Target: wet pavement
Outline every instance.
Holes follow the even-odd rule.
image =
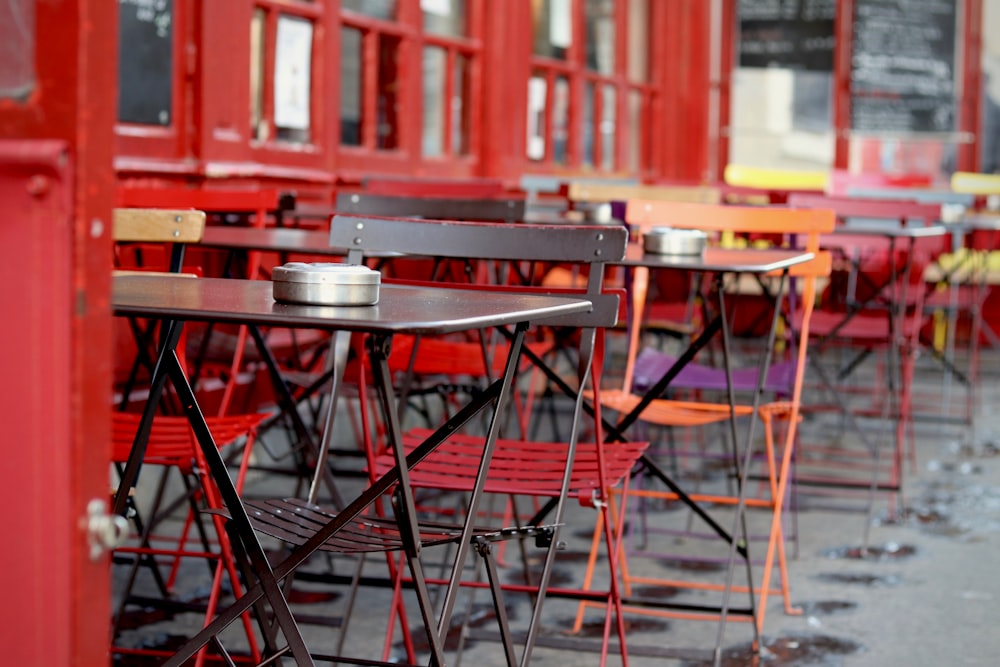
[[[989,352],[983,355],[981,406],[974,431],[925,419],[916,424],[916,468],[907,463],[902,500],[878,493],[871,509],[858,510],[857,497],[841,504],[838,498],[811,496],[803,489],[788,517],[792,601],[802,608],[801,615],[785,615],[779,595],[769,597],[761,651],[754,653],[752,625],[744,622],[728,622],[723,631],[721,666],[762,665],[778,667],[846,667],[1000,665],[1000,391],[1000,353]],[[720,634],[717,622],[629,615],[627,621],[631,665],[697,667],[713,664],[711,650]],[[599,665],[598,646],[605,630],[601,611],[587,611],[579,630],[574,632],[578,609],[575,600],[549,598],[532,665]],[[500,645],[494,641],[495,615],[487,591],[463,591],[446,646],[454,664],[487,667],[504,664]],[[397,626],[386,642],[390,590],[366,586],[350,615],[343,651],[350,655],[379,660],[385,644],[392,660],[405,659],[405,635]],[[708,548],[688,535],[649,533],[642,535],[657,551],[674,554],[659,559],[630,558],[629,565],[657,576],[718,579],[725,574],[719,560],[697,560]],[[302,578],[293,588],[293,610],[304,617],[333,617],[327,626],[306,626],[306,640],[315,651],[330,652],[336,645],[346,597],[336,588]],[[168,649],[199,624],[197,615],[149,608],[130,611],[121,624],[120,644]],[[577,586],[581,582],[590,543],[594,512],[572,502],[563,537],[568,543],[558,559],[552,586]],[[205,564],[185,565],[179,601],[194,603],[205,600]],[[637,587],[632,593],[646,600],[708,600],[708,595],[655,585]],[[693,527],[687,511],[669,505],[650,508],[643,521]],[[523,630],[528,620],[528,602],[510,594],[507,609],[514,630]],[[940,373],[928,365],[917,374],[922,393],[932,396],[942,383]],[[281,483],[257,473],[248,481],[248,494],[273,494]],[[819,438],[838,427],[822,419],[807,419],[802,426],[803,438]],[[314,560],[304,570],[350,575],[354,564]],[[508,582],[525,576],[513,546],[501,558]],[[385,558],[370,555],[363,571],[372,578],[385,573]],[[425,642],[413,608],[409,633],[417,652]],[[691,475],[705,484],[726,484],[725,475]],[[114,663],[123,667],[158,663],[123,656]],[[608,664],[621,664],[613,649]],[[241,646],[237,632],[231,645]],[[746,594],[733,599],[743,604]]]

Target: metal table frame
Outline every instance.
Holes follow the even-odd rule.
[[[166,664],[181,665],[248,609],[266,599],[288,644],[286,648],[300,665],[314,664],[279,584],[326,541],[397,483],[407,517],[414,517],[412,492],[407,483],[407,470],[435,448],[446,433],[462,424],[496,401],[483,458],[485,467],[498,431],[497,418],[506,405],[522,340],[531,320],[584,312],[593,307],[587,299],[497,293],[477,295],[475,301],[453,290],[383,285],[378,305],[367,307],[332,307],[274,303],[269,281],[176,278],[163,276],[124,276],[113,279],[112,306],[115,315],[155,318],[164,321],[164,335],[143,417],[115,501],[116,510],[123,510],[127,492],[137,478],[156,405],[168,378],[175,388],[231,518],[233,533],[241,540],[257,580],[249,583],[249,591],[182,647]],[[221,457],[176,354],[176,345],[186,320],[316,328],[372,334],[376,382],[384,406],[393,405],[393,394],[387,371],[388,342],[395,332],[438,334],[493,326],[516,325],[505,374],[404,460],[398,424],[389,431],[400,465],[371,484],[364,492],[337,514],[336,518],[272,568]],[[434,664],[444,664],[440,634],[435,629],[419,558],[410,558],[411,573],[416,581]],[[462,537],[470,535],[480,493],[473,493]],[[420,527],[403,519],[400,532],[414,540]],[[455,556],[458,568],[469,549],[469,539],[462,539]],[[339,380],[344,369],[338,368],[334,380]],[[447,628],[447,617],[436,623]]]

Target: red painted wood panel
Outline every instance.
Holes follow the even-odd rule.
[[[0,564],[5,573],[5,595],[0,600],[0,623],[5,639],[3,665],[97,665],[109,663],[110,578],[107,555],[91,561],[86,531],[86,506],[91,499],[108,500],[110,393],[109,233],[112,192],[116,70],[117,3],[95,3],[84,0],[12,3],[14,10],[30,6],[32,39],[24,50],[35,76],[29,93],[17,99],[0,99],[0,200],[5,204],[0,226],[0,277],[4,286],[4,324],[0,329],[0,401],[4,422],[4,464],[0,468],[0,501],[6,509],[5,538]],[[7,24],[0,21],[0,38],[8,39]],[[12,64],[0,59],[0,76]]]

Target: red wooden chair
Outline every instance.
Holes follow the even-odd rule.
[[[487,493],[553,501],[519,528],[507,528],[499,534],[507,538],[534,537],[538,544],[548,546],[542,571],[534,581],[519,585],[501,584],[500,591],[535,592],[538,585],[547,586],[554,561],[564,497],[576,498],[594,507],[600,515],[608,511],[607,489],[623,481],[647,443],[639,442],[601,446],[600,409],[596,407],[594,441],[583,441],[583,386],[598,384],[603,363],[603,329],[616,323],[619,295],[604,291],[604,264],[624,255],[626,232],[620,228],[465,223],[430,220],[379,219],[336,216],[331,224],[331,244],[353,245],[360,255],[403,250],[419,255],[519,263],[563,263],[581,266],[586,283],[580,288],[559,288],[555,292],[589,296],[594,304],[594,312],[586,316],[559,320],[558,326],[581,328],[580,336],[573,339],[578,347],[576,383],[565,388],[575,396],[572,425],[567,441],[545,442],[509,437],[498,439],[485,485]],[[411,486],[440,491],[470,491],[476,483],[482,437],[472,433],[452,433],[433,453],[410,470]],[[603,600],[609,621],[614,617],[623,656],[626,649],[618,589],[613,580],[609,591],[589,594]],[[550,288],[507,284],[473,285],[466,283],[445,283],[474,291],[486,289],[553,292]],[[603,521],[605,542],[609,550],[609,565],[614,572],[618,535],[611,532],[611,521]],[[522,657],[527,662],[537,635],[540,607],[537,602]],[[370,468],[375,475],[395,465],[390,453],[377,451]],[[407,447],[420,442],[429,431],[412,429],[403,439]],[[401,568],[396,575],[397,596],[404,581]],[[393,628],[387,630],[386,656]],[[364,233],[357,233],[356,224],[363,223]],[[479,346],[480,358],[490,348]],[[559,588],[559,595],[574,594]]]

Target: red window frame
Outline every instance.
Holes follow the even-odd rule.
[[[172,16],[172,73],[170,122],[166,125],[158,125],[124,122],[116,120],[114,129],[115,139],[115,167],[118,172],[164,171],[175,174],[194,173],[198,170],[196,165],[190,160],[187,147],[190,143],[190,103],[193,93],[188,74],[191,66],[185,55],[188,50],[193,48],[193,26],[190,18],[194,9],[192,0],[174,0]],[[119,57],[127,57],[127,45],[118,44]],[[136,9],[131,5],[119,5],[115,11]]]
[[[573,0],[571,6],[572,37],[564,60],[531,53],[529,59],[530,77],[541,77],[546,82],[545,105],[542,120],[544,124],[544,153],[541,159],[528,158],[527,145],[523,154],[526,166],[532,171],[583,171],[605,176],[632,175],[627,159],[628,139],[629,98],[634,92],[639,94],[641,124],[639,145],[642,152],[638,158],[639,172],[645,174],[651,170],[651,155],[647,148],[652,128],[652,110],[658,90],[653,81],[652,61],[647,65],[647,81],[632,81],[628,75],[628,14],[631,3],[645,0],[614,0],[615,32],[615,61],[612,73],[604,74],[588,68],[586,61],[586,5],[584,0]],[[567,78],[569,91],[565,159],[559,162],[555,160],[555,131],[553,113],[556,101],[555,85],[558,78]],[[608,115],[603,106],[603,88],[608,85],[615,91],[614,126],[614,152],[609,169],[603,167],[605,156],[600,130],[602,122]],[[584,96],[588,84],[594,87],[593,114],[591,132],[593,146],[591,163],[585,163],[583,151]],[[654,25],[654,2],[647,2],[647,26]],[[653,41],[650,37],[647,58],[653,52]],[[530,31],[534,28],[530,24],[526,27]]]
[[[461,38],[424,32],[422,11],[419,0],[398,0],[396,20],[385,20],[341,8],[337,36],[338,47],[342,28],[358,30],[362,34],[360,146],[339,143],[337,161],[340,180],[359,183],[371,173],[398,174],[458,178],[476,176],[479,170],[484,140],[480,110],[483,103],[483,70],[484,50],[482,31],[484,6],[481,0],[466,0],[467,34]],[[423,80],[420,64],[426,46],[445,49],[446,53],[446,100],[452,93],[454,67],[459,54],[467,59],[468,96],[465,113],[469,123],[468,151],[459,155],[451,139],[453,125],[448,105],[443,109],[445,138],[443,155],[426,157],[422,156]],[[377,128],[379,41],[382,36],[398,40],[398,66],[394,75],[398,88],[395,97],[396,130],[398,134],[392,148],[377,148]]]
[[[326,29],[328,13],[327,2],[304,0],[253,0],[250,15],[250,22],[258,9],[264,11],[263,52],[260,87],[261,93],[261,122],[267,123],[268,135],[258,139],[248,117],[247,124],[248,142],[252,156],[265,171],[273,164],[272,175],[283,175],[313,180],[332,180],[332,176],[317,170],[326,171],[330,149],[329,132],[330,100],[326,70],[328,37]],[[305,19],[312,23],[312,43],[310,61],[309,137],[305,142],[279,138],[275,120],[274,95],[276,45],[278,22],[281,16]],[[248,48],[248,66],[245,71],[249,77],[249,59],[251,55]],[[248,84],[248,103],[252,103],[250,89]]]

